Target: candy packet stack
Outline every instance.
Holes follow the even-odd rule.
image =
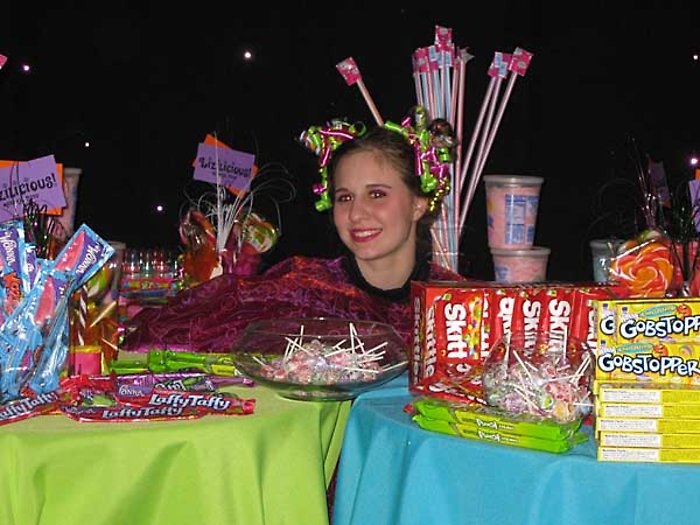
[[[48,261],[27,255],[17,255],[14,267],[21,273],[20,299],[11,309],[0,326],[0,401],[5,402],[21,398],[26,387],[32,394],[45,394],[59,387],[59,375],[68,351],[68,315],[70,295],[87,281],[112,256],[113,248],[86,225],[81,225],[54,260]],[[6,225],[11,230],[6,235],[11,239],[23,239],[20,221]],[[11,257],[3,255],[3,264],[6,268]]]
[[[406,411],[412,414],[412,420],[420,427],[426,430],[472,439],[556,453],[566,452],[576,445],[588,441],[588,435],[580,431],[581,419],[564,422],[549,418],[542,418],[526,414],[517,415],[494,407],[452,402],[429,397],[418,397],[406,406]]]

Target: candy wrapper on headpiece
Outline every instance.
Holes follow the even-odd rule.
[[[434,211],[441,200],[450,190],[450,166],[452,162],[452,153],[455,143],[451,127],[447,121],[438,118],[428,125],[425,109],[417,106],[413,116],[406,116],[399,125],[388,120],[383,126],[401,135],[414,148],[416,174],[421,180],[421,191],[430,196],[429,211]],[[332,154],[341,144],[364,135],[366,130],[362,124],[350,125],[344,121],[334,120],[325,127],[311,127],[300,135],[300,142],[319,157],[321,181],[313,186],[313,191],[320,198],[316,203],[317,211],[324,211],[332,208],[332,202],[328,192],[328,176],[327,167]]]
[[[415,110],[415,117],[408,116],[403,119],[400,125],[389,121],[385,123],[385,127],[400,134],[413,146],[415,153],[415,164],[416,174],[421,180],[421,191],[431,196],[428,208],[430,212],[434,211],[442,199],[450,190],[450,168],[452,161],[452,153],[455,143],[451,127],[447,121],[439,119],[434,120],[428,127],[425,109],[419,106]]]
[[[319,157],[319,172],[321,176],[321,182],[313,185],[313,191],[319,198],[315,204],[317,211],[324,211],[332,208],[332,202],[328,192],[328,176],[327,167],[333,152],[342,144],[365,134],[366,128],[362,123],[350,124],[341,120],[332,120],[325,127],[312,126],[302,133],[299,140],[304,146]]]
[[[595,361],[587,344],[572,337],[557,337],[546,333],[526,334],[522,332],[515,332],[506,335],[493,346],[486,361],[483,376],[483,382],[487,404],[513,414],[528,414],[561,422],[568,422],[579,420],[588,414],[592,406],[591,382]]]

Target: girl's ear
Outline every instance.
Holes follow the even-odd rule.
[[[428,204],[428,199],[421,197],[415,197],[413,205],[413,217],[415,221],[420,220],[426,212]]]

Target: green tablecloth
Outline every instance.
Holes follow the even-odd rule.
[[[265,524],[326,525],[328,521],[325,491],[338,458],[350,402],[307,402],[286,400],[263,386],[229,388],[243,397],[254,397],[257,401],[254,415],[243,416],[207,416],[197,420],[126,423],[80,423],[61,415],[41,416],[0,427],[0,525],[92,525]]]

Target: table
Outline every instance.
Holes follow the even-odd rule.
[[[62,415],[41,416],[0,427],[0,523],[4,525],[102,525],[283,524],[328,525],[326,491],[337,461],[350,402],[308,402],[283,399],[265,386],[224,388],[256,400],[255,414],[243,416],[211,415],[195,420],[153,422],[105,423],[76,422]]]
[[[406,374],[381,388],[358,397],[352,407],[348,421],[339,466],[332,525],[451,525],[489,524],[526,525],[604,525],[695,524],[699,521],[697,508],[700,466],[672,464],[630,463],[606,463],[595,460],[595,446],[592,439],[562,455],[506,446],[435,433],[419,428],[402,409],[411,398],[407,389]]]

